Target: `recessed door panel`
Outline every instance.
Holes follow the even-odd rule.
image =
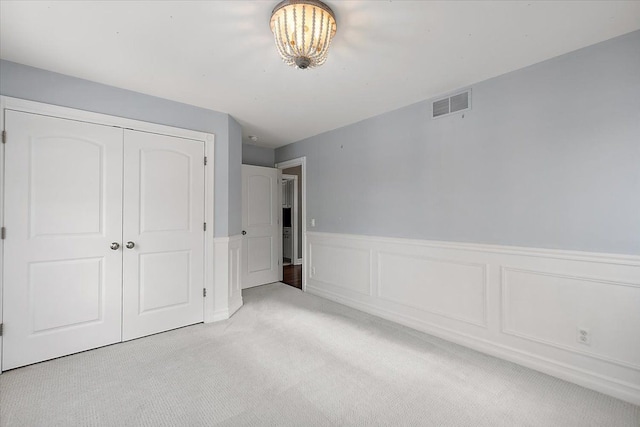
[[[280,263],[282,234],[279,219],[279,213],[280,179],[281,173],[278,169],[262,167],[242,165],[242,209],[243,235],[242,278],[243,288],[256,286],[281,280],[282,274]]]
[[[122,251],[110,249],[111,243],[122,241],[122,129],[14,111],[5,110],[6,128],[9,140],[5,147],[5,225],[7,229],[4,256],[3,370],[121,341]]]
[[[169,136],[126,130],[124,139],[125,161],[124,170],[123,291],[123,341],[203,321],[204,311],[203,297],[204,277],[204,142]]]
[[[190,230],[191,158],[183,153],[170,150],[154,149],[140,149],[140,180],[141,210],[140,214],[141,224],[140,229],[141,233],[159,231],[186,231]]]
[[[102,299],[103,293],[102,258],[68,260],[31,263],[29,267],[28,290],[29,310],[33,315],[33,321],[32,332],[34,333],[74,327],[92,322],[98,322],[102,320]]]
[[[247,226],[253,227],[258,226],[270,226],[274,222],[273,213],[273,200],[275,195],[273,191],[273,176],[258,175],[254,173],[247,176]]]
[[[34,136],[29,140],[30,158],[29,166],[30,178],[29,190],[30,198],[29,202],[31,237],[40,237],[59,235],[101,234],[102,230],[103,173],[102,168],[104,157],[102,145],[86,138],[77,138],[54,136]],[[83,213],[81,215],[69,215],[70,210]]]
[[[143,314],[164,309],[169,309],[190,303],[190,251],[177,251],[179,252],[149,253],[140,256],[139,302],[140,301],[139,313]]]
[[[266,236],[262,237],[251,237],[247,238],[247,244],[248,252],[253,255],[248,260],[248,273],[255,273],[271,269],[272,265],[272,255],[273,238],[270,236]]]

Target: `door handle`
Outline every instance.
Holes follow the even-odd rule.
[[[131,241],[129,241],[126,243],[126,247],[129,249],[133,249],[135,247],[135,243]]]
[[[242,235],[246,235],[248,233],[244,230],[242,230]]]
[[[118,250],[120,248],[120,244],[116,242],[112,242],[110,246],[110,249],[114,250]]]

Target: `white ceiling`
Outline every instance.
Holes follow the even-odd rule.
[[[278,1],[145,1],[115,2],[15,1],[1,0],[0,5],[0,55],[3,59],[232,114],[243,126],[243,136],[258,135],[258,145],[276,147],[327,131],[629,32],[640,29],[640,1],[525,1],[455,2],[417,1],[327,1],[336,14],[338,30],[325,65],[313,70],[299,70],[284,65],[277,54],[269,26],[270,11]]]

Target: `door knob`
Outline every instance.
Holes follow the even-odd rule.
[[[247,233],[244,229],[242,232],[242,235],[246,235]]]
[[[129,249],[133,249],[135,247],[135,243],[131,241],[129,241],[126,243],[126,247]]]
[[[115,242],[112,242],[110,246],[111,249],[114,250],[118,250],[120,247],[119,243]]]

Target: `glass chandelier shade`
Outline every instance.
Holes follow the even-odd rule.
[[[326,61],[330,44],[337,28],[333,11],[326,5],[320,1],[312,0],[286,0],[279,3],[273,10],[270,23],[271,30],[274,35],[277,48],[283,60],[287,64],[302,69],[313,68],[321,65]]]

